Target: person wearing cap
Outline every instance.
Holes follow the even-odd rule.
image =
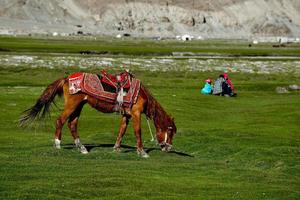
[[[212,83],[211,79],[207,79],[205,82],[205,84],[203,88],[201,89],[201,93],[204,94],[211,94],[213,89],[212,85],[210,84]]]

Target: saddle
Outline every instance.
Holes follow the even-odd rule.
[[[125,89],[129,89],[131,85],[131,78],[134,78],[134,76],[128,72],[126,71],[121,73],[117,75],[108,74],[105,70],[102,70],[100,73],[100,75],[98,75],[101,80],[102,85],[103,84],[106,84],[110,86],[115,88],[117,90],[121,88]]]
[[[126,107],[130,108],[135,103],[136,103],[140,88],[140,80],[136,79],[133,75],[126,71],[121,73],[117,75],[108,74],[106,71],[102,70],[99,74],[81,73],[77,73],[73,74],[68,77],[69,83],[69,94],[75,94],[79,92],[82,92],[102,101],[108,102],[109,103],[114,104],[118,107],[116,110],[120,107]]]

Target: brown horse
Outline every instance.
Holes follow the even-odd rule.
[[[57,95],[64,96],[64,109],[56,121],[55,142],[54,146],[58,149],[62,148],[60,146],[62,134],[62,127],[68,119],[68,126],[73,137],[76,147],[84,154],[88,152],[84,145],[80,142],[79,135],[77,131],[77,125],[82,108],[87,103],[94,108],[104,113],[110,113],[115,112],[115,104],[105,102],[82,92],[74,94],[69,94],[69,85],[68,78],[61,78],[49,85],[44,91],[34,106],[24,112],[24,113],[20,119],[20,125],[23,126],[33,121],[34,119],[43,117],[47,113],[49,112],[49,107]],[[144,151],[141,136],[141,114],[144,113],[146,117],[153,120],[156,130],[156,138],[158,143],[163,151],[167,151],[171,150],[173,137],[176,132],[176,127],[174,121],[165,111],[159,103],[141,83],[141,86],[136,103],[129,108],[124,108],[117,138],[114,147],[114,151],[120,151],[121,143],[123,137],[130,119],[132,119],[134,131],[137,143],[137,154],[143,157],[148,157],[148,154]]]

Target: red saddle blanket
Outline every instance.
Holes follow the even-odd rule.
[[[123,99],[122,106],[126,107],[130,107],[136,103],[140,88],[140,80],[134,78],[129,75],[126,78],[118,80],[111,80],[109,76],[101,74],[100,78],[97,74],[83,73],[76,73],[68,76],[69,84],[69,94],[75,94],[79,92],[82,92],[100,100],[113,104],[117,104],[118,91],[122,89],[120,88],[126,89],[124,93]],[[115,89],[114,92],[105,90],[105,84],[108,84],[116,88]],[[113,76],[116,77],[118,76]]]

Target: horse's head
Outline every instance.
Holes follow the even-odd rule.
[[[165,129],[160,129],[162,128],[157,129],[156,135],[158,143],[160,146],[162,150],[167,152],[171,150],[172,146],[172,142],[173,138],[176,133],[177,129],[175,124],[174,122],[174,118],[170,118],[170,119],[166,125],[167,125]]]

